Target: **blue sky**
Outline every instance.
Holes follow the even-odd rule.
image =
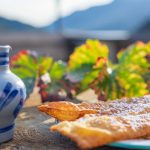
[[[71,14],[76,11],[87,9],[90,7],[100,5],[104,5],[109,4],[114,1],[112,0],[0,0],[0,16],[6,18],[19,21],[25,23],[29,24],[33,26],[39,27],[46,26],[50,24],[55,21],[58,17],[59,16],[59,12],[57,11],[61,11],[62,16],[66,16]],[[60,6],[61,9],[58,9],[58,1]]]

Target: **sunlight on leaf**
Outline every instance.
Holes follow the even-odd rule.
[[[67,64],[65,62],[61,61],[57,61],[56,63],[55,61],[51,68],[50,73],[50,78],[54,80],[58,80],[62,78],[64,75],[66,70]]]
[[[69,69],[74,69],[79,68],[85,64],[87,64],[93,66],[97,60],[98,57],[101,57],[108,58],[108,47],[104,44],[103,44],[97,40],[87,40],[86,43],[76,48],[74,52],[71,55],[68,63],[69,65]]]
[[[72,99],[76,95],[90,88],[94,90],[97,95],[98,99],[104,101],[109,100],[113,100],[117,98],[129,97],[142,96],[150,92],[150,43],[137,42],[118,52],[117,57],[117,63],[112,63],[109,59],[108,55],[109,51],[108,47],[104,44],[97,40],[88,40],[83,44],[75,48],[74,52],[70,55],[68,63],[61,61],[54,61],[51,57],[47,56],[39,56],[34,52],[27,50],[20,51],[19,53],[12,57],[11,62],[13,72],[23,79],[26,79],[26,83],[30,83],[30,85],[34,83],[28,82],[28,78],[33,79],[39,78],[38,84],[40,88],[41,95],[48,100],[48,96],[53,99],[58,100],[60,96],[62,93]],[[50,83],[44,83],[41,78],[46,73],[50,79]],[[64,97],[59,99],[64,100]]]

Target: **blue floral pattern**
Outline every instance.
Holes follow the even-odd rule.
[[[9,81],[4,88],[0,96],[0,111],[2,111],[2,109],[8,105],[16,96],[18,94],[18,90],[16,90],[16,89],[11,91],[12,87],[13,87],[11,83]]]
[[[13,113],[14,117],[16,118],[19,112],[23,105],[23,102],[25,98],[23,97],[25,97],[24,94],[23,89],[20,88],[20,90],[14,89],[12,91],[13,86],[9,81],[4,88],[3,91],[0,96],[0,111],[2,111],[5,107],[11,103],[13,99],[15,99],[18,94],[21,94],[19,95],[20,99],[19,104],[17,105]]]
[[[0,128],[0,133],[3,133],[8,131],[12,129],[13,129],[14,125],[14,124],[8,126],[6,126],[8,127]]]
[[[0,58],[9,57],[9,52],[0,52]]]
[[[14,117],[15,119],[23,106],[24,100],[24,98],[23,89],[20,89],[20,98],[21,96],[20,100],[13,113]]]

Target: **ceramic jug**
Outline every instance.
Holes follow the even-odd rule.
[[[9,52],[11,48],[10,46],[0,46],[0,143],[8,141],[13,138],[14,128],[15,124],[15,120],[19,112],[22,107],[26,97],[26,90],[23,82],[14,74],[10,71],[9,66]]]

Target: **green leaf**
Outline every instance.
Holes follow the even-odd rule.
[[[95,79],[99,71],[97,71],[98,66],[100,69],[101,65],[99,60],[103,60],[102,59],[107,61],[108,55],[108,47],[97,40],[87,40],[86,43],[76,48],[74,52],[71,55],[68,64],[68,71],[66,77],[69,81],[73,83],[80,84],[80,89],[81,91],[85,89],[89,88],[89,84]],[[102,64],[103,66],[103,63]]]
[[[92,67],[92,65],[90,64],[84,64],[78,68],[74,69],[76,70],[71,70],[66,74],[66,78],[70,81],[74,83],[76,83],[82,81],[86,74],[90,72]]]
[[[97,40],[87,40],[86,43],[76,48],[74,52],[71,54],[68,64],[69,69],[74,70],[80,68],[86,64],[87,65],[92,65],[90,66],[94,65],[98,58],[99,57],[109,58],[108,57],[108,47],[105,45],[101,43]]]
[[[119,70],[117,73],[116,79],[118,82],[119,86],[122,90],[123,92],[121,96],[123,97],[124,96],[129,97],[142,96],[148,93],[147,86],[147,85],[142,77],[143,76],[141,76],[138,74],[133,72],[133,73],[127,71]]]
[[[119,62],[117,68],[117,79],[120,85],[121,89],[125,90],[124,91],[124,95],[128,97],[137,96],[141,96],[147,94],[148,92],[149,87],[150,87],[148,83],[150,83],[150,78],[148,75],[150,71],[149,69],[150,67],[150,63],[149,59],[150,53],[150,43],[145,44],[141,42],[138,42],[128,47],[123,51],[122,51],[118,54],[118,58]]]
[[[17,68],[11,68],[11,71],[15,74],[21,78],[32,77],[36,77],[36,72],[31,71],[28,69],[23,67],[19,67]]]
[[[49,71],[50,68],[53,62],[53,59],[50,57],[38,57],[41,58],[37,60],[39,60],[38,65],[38,71],[40,76],[44,74]]]
[[[127,67],[128,69],[128,70],[132,72],[136,72],[140,74],[144,74],[144,73],[149,70],[148,69],[150,66],[150,64],[146,58],[150,53],[150,44],[146,44],[139,42],[137,43],[132,45],[126,48],[125,50],[118,53],[118,61],[120,66],[126,69]]]
[[[20,66],[25,67],[32,71],[35,71],[37,68],[37,63],[33,61],[33,58],[31,56],[27,55],[21,55],[18,60],[19,61],[16,61],[14,68],[16,66]]]
[[[68,65],[64,62],[59,60],[60,61],[54,62],[54,63],[51,68],[50,73],[50,78],[53,80],[57,80],[61,79],[64,75],[66,71],[66,66]]]
[[[84,76],[82,81],[81,82],[81,89],[83,90],[89,88],[90,83],[98,76],[99,70],[95,69],[97,70],[92,70],[92,71],[88,73]]]

